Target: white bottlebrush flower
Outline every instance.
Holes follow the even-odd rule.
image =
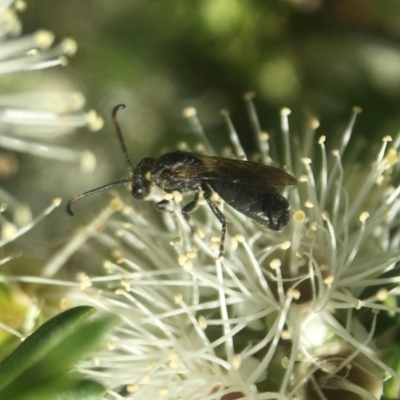
[[[28,153],[62,161],[79,162],[83,171],[92,171],[95,165],[94,155],[88,151],[77,151],[45,143],[59,136],[73,132],[76,128],[87,127],[92,130],[99,130],[103,124],[102,120],[93,110],[88,112],[82,111],[85,100],[82,94],[75,92],[26,92],[26,91],[11,92],[3,90],[0,96],[0,147],[15,151]],[[14,86],[10,82],[14,82],[10,74],[15,74],[58,66],[67,65],[67,57],[75,54],[77,47],[76,42],[71,39],[65,39],[59,44],[53,46],[54,34],[43,29],[31,34],[19,36],[21,29],[15,10],[22,7],[24,3],[2,0],[0,4],[0,84],[7,89]],[[14,87],[21,88],[21,84],[15,81]]]
[[[34,91],[34,79],[30,80],[28,72],[67,64],[67,57],[74,55],[77,48],[75,41],[67,39],[53,46],[54,36],[50,31],[40,30],[32,34],[21,36],[21,25],[16,13],[25,9],[25,2],[18,0],[0,0],[0,178],[9,179],[17,173],[18,163],[13,151],[22,152],[61,161],[78,163],[82,171],[91,172],[95,166],[95,158],[91,151],[79,151],[51,144],[52,140],[72,132],[77,128],[86,127],[92,130],[101,129],[102,119],[93,111],[83,111],[85,100],[82,94],[76,91],[60,92],[48,76],[41,80],[40,88],[49,87],[47,91]],[[54,199],[47,208],[33,218],[29,204],[31,199],[19,200],[13,195],[0,188],[0,246],[3,252],[0,262],[1,266],[21,253],[3,247],[28,231],[60,204],[61,199]],[[9,289],[1,304],[15,317],[8,319],[8,326],[3,320],[0,324],[0,328],[15,334],[13,328],[20,328],[25,334],[33,329],[38,310],[33,301],[14,288],[3,288],[5,292]],[[35,188],[34,192],[37,199],[39,190]],[[26,311],[26,315],[21,318],[22,309]],[[21,319],[25,320],[21,325]]]
[[[298,186],[287,193],[291,209],[291,222],[281,233],[262,229],[241,214],[219,203],[228,220],[228,236],[224,256],[217,259],[221,229],[220,224],[206,205],[192,214],[197,233],[193,238],[180,210],[182,197],[179,192],[172,195],[175,213],[157,214],[148,203],[131,200],[126,205],[118,197],[91,224],[79,230],[74,238],[46,266],[45,275],[51,277],[88,238],[92,238],[91,267],[100,262],[105,253],[109,254],[102,274],[88,273],[84,266],[78,276],[78,290],[72,290],[63,302],[64,307],[79,303],[89,303],[120,318],[120,323],[109,339],[108,348],[80,366],[85,375],[100,379],[109,386],[108,399],[144,399],[155,398],[196,400],[205,399],[332,399],[378,399],[382,393],[384,380],[390,376],[399,379],[398,373],[383,361],[375,343],[374,333],[379,311],[399,312],[388,300],[398,279],[393,269],[399,260],[399,188],[392,186],[398,170],[398,138],[385,137],[375,158],[355,164],[357,147],[350,139],[358,108],[354,113],[338,144],[327,151],[324,136],[317,137],[318,122],[313,120],[300,141],[289,133],[288,110],[282,110],[283,151],[276,155],[269,152],[270,135],[260,130],[251,96],[246,96],[252,124],[259,140],[260,158],[263,162],[285,168],[298,178]],[[202,142],[193,149],[199,152],[208,147],[193,109],[185,111]],[[229,116],[224,112],[236,156],[244,156]],[[49,279],[41,282],[73,287],[73,282],[56,282]]]
[[[0,84],[3,88],[0,97],[0,149],[22,152],[63,161],[79,163],[83,171],[92,171],[95,166],[95,156],[89,151],[78,151],[48,143],[59,136],[71,133],[78,127],[88,127],[94,131],[102,127],[102,120],[94,111],[84,112],[82,109],[85,102],[83,95],[77,92],[54,92],[21,91],[21,86],[30,86],[27,80],[12,75],[66,64],[68,56],[72,56],[76,51],[76,43],[71,39],[65,39],[60,44],[53,46],[54,36],[51,32],[43,30],[28,35],[20,36],[21,28],[16,12],[25,9],[25,4],[21,1],[0,0]],[[0,222],[1,228],[0,244],[6,243],[26,230],[32,223],[32,217],[28,206],[4,191],[0,189],[0,200],[2,217]],[[19,165],[14,156],[9,151],[0,151],[0,177],[7,178],[14,176]]]

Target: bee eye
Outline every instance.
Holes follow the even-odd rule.
[[[141,199],[145,198],[148,194],[148,190],[146,187],[138,185],[134,185],[132,188],[132,194],[135,198],[140,199]]]

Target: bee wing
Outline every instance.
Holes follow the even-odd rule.
[[[181,178],[185,180],[197,179],[204,180],[227,180],[233,183],[248,185],[263,186],[297,186],[297,181],[293,176],[278,168],[253,162],[223,158],[219,157],[195,154],[196,159],[201,163],[191,166],[185,166],[182,170],[182,174]]]

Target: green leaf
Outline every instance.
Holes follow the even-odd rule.
[[[115,321],[114,317],[110,316],[97,319],[90,321],[79,327],[66,338],[55,346],[50,353],[24,373],[28,380],[30,376],[34,376],[37,381],[39,374],[45,378],[66,372],[71,369],[72,365],[86,356],[90,352],[97,348],[103,339],[104,335],[111,327]]]
[[[114,317],[106,317],[87,322],[80,326],[61,342],[52,348],[51,352],[45,355],[42,359],[25,370],[17,379],[0,392],[0,398],[19,398],[24,396],[26,391],[38,390],[52,388],[52,397],[59,393],[74,393],[73,387],[76,385],[76,381],[78,374],[71,374],[72,365],[85,357],[88,353],[98,346],[99,342],[103,339],[104,334],[110,327],[114,321]],[[44,398],[42,394],[40,398]]]
[[[105,317],[86,321],[88,317],[92,315],[95,310],[90,307],[76,307],[57,316],[44,324],[21,344],[16,350],[0,363],[0,380],[2,384],[0,391],[0,399],[31,400],[45,400],[94,399],[99,397],[105,390],[104,386],[94,381],[80,380],[78,373],[71,373],[73,365],[97,347],[115,320],[114,316]]]
[[[56,316],[42,325],[33,333],[16,349],[0,363],[0,390],[7,386],[26,370],[43,358],[47,354],[56,346],[75,330],[90,316],[96,311],[93,307],[85,306],[80,306],[68,310]]]
[[[55,382],[49,382],[50,386],[43,386],[32,388],[26,388],[25,392],[17,395],[13,394],[12,397],[6,397],[7,399],[20,400],[97,400],[103,396],[106,391],[105,387],[96,381],[90,380],[79,380],[74,382],[74,384],[69,386],[68,388],[62,389],[53,384]]]
[[[105,394],[106,390],[105,387],[96,381],[90,380],[82,380],[77,382],[75,386],[69,390],[61,393],[51,399],[52,400],[83,400],[81,399],[90,400],[96,400]]]
[[[17,393],[7,394],[8,397],[1,397],[2,399],[23,400],[93,400],[101,398],[106,391],[106,388],[98,382],[91,380],[81,379],[83,380],[78,380],[70,381],[67,387],[61,387],[59,382],[51,381],[46,382],[46,385],[39,385],[32,387],[26,388],[23,393]]]

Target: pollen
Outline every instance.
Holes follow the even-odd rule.
[[[8,222],[4,222],[1,228],[1,238],[4,240],[10,240],[14,239],[17,235],[18,229],[16,225],[12,223]]]
[[[182,141],[177,144],[177,149],[183,151],[188,151],[189,149],[189,147],[187,143],[183,141]]]
[[[241,364],[241,356],[239,354],[235,354],[232,358],[231,360],[231,364],[234,370],[238,370],[240,368]]]
[[[178,360],[172,360],[168,362],[168,365],[170,369],[176,370],[180,367],[179,366]]]
[[[178,264],[181,266],[183,266],[183,264],[187,261],[188,257],[186,255],[183,255],[179,256],[178,260]]]
[[[333,283],[335,279],[336,278],[332,275],[328,275],[323,281],[325,285],[329,285]]]
[[[295,298],[293,299],[298,300],[301,296],[301,292],[299,290],[292,288],[291,288],[287,291],[287,295],[290,297]]]
[[[168,360],[169,360],[168,364],[170,368],[175,370],[179,368],[179,358],[178,353],[174,352],[171,352],[168,356]]]
[[[382,288],[377,291],[376,296],[377,300],[382,301],[386,301],[388,297],[389,293],[386,288]]]
[[[319,128],[320,126],[320,122],[317,118],[313,117],[315,118],[311,118],[310,123],[310,127],[315,130]]]
[[[391,148],[392,149],[389,149],[385,157],[387,161],[391,166],[397,163],[398,163],[399,159],[397,151],[395,149]]]
[[[318,143],[321,144],[325,143],[326,139],[326,137],[327,136],[323,135],[319,138]]]
[[[129,291],[131,288],[131,284],[129,280],[124,278],[122,279],[121,280],[121,284],[126,291]]]
[[[115,235],[118,237],[123,237],[126,232],[126,230],[124,229],[119,229],[115,231]]]
[[[71,301],[69,299],[65,298],[63,298],[60,303],[61,308],[64,310],[68,309],[71,305]]]
[[[305,221],[306,217],[306,215],[303,210],[298,210],[293,214],[293,218],[295,222],[301,223]]]
[[[74,39],[70,38],[64,38],[61,43],[62,48],[65,54],[70,57],[74,55],[75,55],[76,52],[78,47],[77,43]]]
[[[259,138],[260,140],[265,142],[269,140],[269,134],[266,132],[261,132],[259,136]]]
[[[370,214],[367,212],[362,212],[359,217],[360,222],[364,222],[369,218]]]
[[[16,10],[20,12],[24,12],[26,10],[27,6],[27,4],[22,0],[17,0],[14,2],[14,6]]]
[[[200,328],[204,330],[207,328],[208,324],[206,318],[203,316],[199,316],[198,321]]]
[[[192,260],[190,260],[188,259],[183,265],[183,267],[185,271],[189,271],[193,268],[193,264]]]
[[[199,144],[196,144],[195,148],[196,152],[202,153],[206,151],[204,150],[206,150],[204,145],[201,143],[197,143]]]
[[[187,258],[189,259],[193,259],[197,257],[197,252],[193,250],[189,251],[186,254]]]
[[[44,49],[49,48],[53,43],[54,39],[54,35],[52,32],[45,30],[38,30],[34,35],[34,39],[36,43],[39,48]]]
[[[77,281],[78,279],[80,289],[83,290],[92,286],[92,282],[89,277],[85,274],[81,272],[77,274]]]
[[[171,246],[174,246],[180,243],[182,239],[180,238],[182,237],[177,236],[179,237],[176,237],[170,240],[170,242],[169,242]]]
[[[384,142],[391,142],[393,140],[391,136],[389,135],[385,136],[382,138],[383,143]]]
[[[151,378],[149,374],[144,374],[142,378],[142,382],[146,384],[148,384],[151,380]]]
[[[127,392],[130,393],[134,393],[138,391],[140,387],[141,386],[137,383],[133,383],[135,384],[131,384],[126,387]]]
[[[182,114],[184,118],[190,118],[198,114],[196,108],[192,107],[187,107],[183,109]]]
[[[176,304],[180,304],[182,302],[183,298],[183,297],[182,293],[178,292],[176,294],[175,292],[173,299],[174,299],[174,303]]]
[[[168,359],[169,361],[173,361],[177,360],[179,356],[178,357],[178,353],[174,352],[172,352],[168,354]]]
[[[182,193],[178,192],[179,191],[174,191],[173,193],[173,197],[176,202],[179,203],[182,201],[183,197]]]
[[[305,203],[305,207],[309,208],[313,208],[314,206],[314,204],[309,200],[308,199]]]
[[[281,339],[284,340],[290,340],[292,337],[291,333],[287,330],[283,330],[281,333]]]
[[[125,205],[121,211],[123,215],[127,216],[131,213],[133,212],[134,208],[130,205]]]
[[[300,181],[298,182],[303,182],[301,183],[307,182],[309,181],[309,177],[306,175],[301,175],[298,180]]]
[[[238,242],[243,243],[245,242],[245,238],[244,235],[240,234],[239,234],[235,235],[235,236]]]
[[[282,250],[286,250],[290,248],[291,247],[291,243],[290,241],[287,241],[283,242],[280,246],[280,247]]]
[[[287,369],[289,365],[289,361],[288,357],[284,356],[286,357],[282,357],[281,362],[281,366],[285,369]]]
[[[217,250],[219,249],[219,245],[217,243],[213,242],[209,244],[209,246],[211,250]]]
[[[232,251],[236,250],[238,246],[238,239],[237,241],[236,237],[231,237],[230,243],[231,243],[230,247]]]
[[[115,349],[116,347],[116,345],[114,341],[110,339],[110,340],[107,341],[107,348],[111,351]]]
[[[276,258],[277,259],[273,259],[269,264],[270,268],[274,270],[275,270],[281,267],[281,260]]]
[[[114,272],[115,268],[112,262],[108,260],[105,260],[103,264],[104,269],[109,273],[110,273]]]
[[[199,227],[198,229],[197,227],[196,234],[200,237],[198,238],[204,239],[206,235],[205,236],[205,232],[203,228]]]
[[[115,198],[110,202],[110,206],[114,211],[118,211],[122,210],[123,206],[123,202],[119,199]]]
[[[57,207],[61,204],[62,200],[60,197],[56,197],[58,198],[54,198],[52,202],[52,204],[56,207]]]
[[[99,116],[95,110],[89,110],[86,114],[86,119],[89,130],[95,132],[99,130],[104,126],[104,122],[103,118]]]

